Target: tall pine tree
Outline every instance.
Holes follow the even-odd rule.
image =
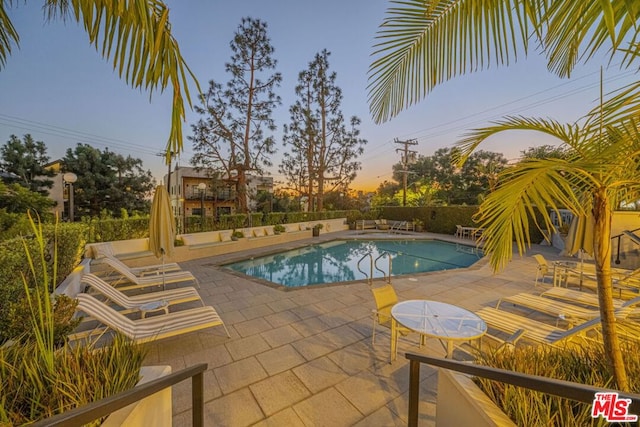
[[[224,67],[231,77],[225,88],[211,79],[208,91],[202,96],[202,106],[195,106],[196,112],[202,116],[195,125],[192,125],[193,135],[189,137],[196,153],[191,162],[196,166],[223,172],[227,177],[237,179],[238,201],[238,211],[248,212],[247,172],[263,173],[263,168],[271,165],[270,156],[275,153],[275,142],[272,136],[264,133],[276,131],[276,127],[271,116],[274,107],[281,105],[280,97],[275,94],[274,90],[281,82],[281,73],[274,72],[277,62],[273,57],[274,50],[267,35],[267,23],[249,18],[243,18],[230,45],[233,53],[231,61]]]
[[[296,158],[305,158],[304,166],[307,178],[306,185],[309,201],[309,210],[323,210],[324,194],[337,189],[346,189],[355,178],[360,165],[356,158],[363,153],[363,148],[367,141],[359,137],[360,118],[353,116],[347,124],[341,110],[342,92],[336,83],[337,73],[329,71],[328,58],[330,54],[326,49],[316,55],[306,71],[299,73],[299,83],[296,88],[298,99],[290,108],[291,124],[285,128],[283,143],[290,155],[285,155],[279,171],[289,178],[295,175],[295,168],[301,166],[294,163]]]

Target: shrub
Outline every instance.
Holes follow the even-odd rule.
[[[56,326],[68,327],[64,325],[55,325],[58,320],[50,296],[51,282],[56,277],[57,243],[55,229],[51,248],[42,225],[32,222],[33,239],[23,240],[24,256],[30,261],[23,277],[25,291],[26,309],[29,315],[23,322],[30,327],[28,333],[23,334],[20,340],[9,345],[0,346],[0,425],[21,425],[44,419],[66,410],[92,402],[133,387],[138,381],[140,368],[146,354],[145,349],[118,335],[111,345],[98,349],[88,346],[56,346]],[[56,304],[64,308],[57,312],[66,318],[75,306],[69,298],[59,297]],[[37,278],[32,290],[28,288],[27,277]]]
[[[607,364],[607,358],[602,345],[595,343],[584,347],[556,348],[547,346],[519,347],[511,351],[498,350],[479,355],[478,363],[492,367],[601,387],[610,387],[612,377]],[[603,419],[591,419],[591,405],[557,397],[502,383],[479,378],[475,380],[481,388],[517,425],[561,425],[586,426],[603,424]],[[623,346],[623,353],[632,393],[640,391],[640,344],[626,341]]]
[[[34,341],[12,345],[4,348],[0,347],[0,387],[3,391],[0,401],[0,425],[21,425],[47,418],[61,412],[81,406],[131,388],[138,382],[140,369],[146,353],[144,348],[122,337],[116,337],[111,345],[98,349],[88,346],[66,346],[52,353],[53,362],[55,369],[49,370],[42,359],[49,356],[43,354]]]
[[[282,233],[286,231],[286,229],[283,225],[279,224],[277,224],[273,226],[273,229],[275,233]]]
[[[285,222],[285,220],[286,214],[281,212],[270,212],[266,214],[265,213],[265,217],[264,221],[265,225],[272,225],[281,224]]]
[[[140,218],[130,218],[116,219],[112,218],[90,219],[84,221],[90,229],[89,238],[90,243],[132,239],[149,237],[149,216]]]
[[[73,318],[78,301],[65,295],[56,295],[53,308],[54,346],[59,347],[65,343],[67,336],[73,332],[80,322],[81,318]],[[28,298],[24,295],[18,302],[9,304],[9,311],[8,326],[4,334],[7,338],[22,342],[33,341],[34,337],[34,332],[30,321],[31,315],[31,311]]]
[[[8,339],[7,335],[11,322],[11,311],[16,309],[12,305],[19,302],[25,295],[23,276],[29,289],[33,289],[42,282],[44,271],[51,278],[49,284],[50,292],[68,276],[79,263],[86,243],[87,230],[86,225],[65,223],[57,225],[46,224],[42,228],[42,234],[44,255],[39,257],[40,243],[32,231],[28,237],[11,239],[0,243],[0,309],[0,344]],[[34,262],[34,269],[30,269],[27,252]],[[46,270],[42,269],[44,263]]]

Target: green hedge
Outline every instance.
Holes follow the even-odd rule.
[[[456,225],[469,226],[477,226],[472,217],[478,212],[478,206],[465,206],[443,206],[421,207],[385,207],[381,208],[381,217],[392,220],[411,221],[418,219],[424,223],[425,231],[441,234],[454,234],[456,231]],[[531,237],[533,243],[538,243],[545,238],[538,229],[533,221],[531,221],[529,230]],[[540,213],[536,210],[536,218],[539,224],[542,224],[542,218]]]
[[[144,238],[149,236],[149,217],[143,217],[141,218],[111,219],[93,219],[85,223],[89,228],[89,242],[106,242],[120,240],[126,240],[140,238]]]
[[[0,302],[0,342],[7,338],[2,336],[2,331],[8,330],[9,316],[12,305],[20,300],[24,294],[24,287],[23,276],[30,288],[42,283],[42,266],[38,243],[31,235],[23,238],[16,238],[0,242]],[[78,223],[74,224],[62,223],[57,226],[57,277],[52,279],[50,285],[51,291],[66,278],[79,263],[86,243],[88,229],[85,224]],[[45,254],[45,260],[50,277],[53,275],[55,231],[54,225],[47,224],[42,227],[46,241]],[[33,278],[25,250],[25,245],[34,263],[37,276]]]

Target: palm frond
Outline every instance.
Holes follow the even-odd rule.
[[[536,131],[556,137],[560,141],[570,146],[574,149],[580,149],[578,142],[580,137],[580,133],[577,125],[561,124],[557,121],[544,119],[528,118],[517,116],[511,116],[501,120],[493,122],[491,126],[472,130],[465,135],[461,140],[456,143],[456,149],[454,153],[454,159],[458,164],[462,164],[475,149],[484,141],[488,138],[496,134],[508,131],[519,130],[525,130]]]
[[[172,102],[171,128],[166,150],[168,162],[172,153],[179,153],[183,146],[182,123],[185,119],[185,103],[192,105],[188,87],[190,80],[200,90],[197,80],[181,56],[179,47],[171,32],[171,26],[168,19],[169,10],[162,0],[141,0],[121,1],[99,0],[90,1],[76,0],[49,0],[46,6],[49,18],[64,17],[71,13],[74,19],[83,25],[91,43],[105,59],[111,60],[113,67],[126,82],[133,87],[147,90],[151,96],[155,90],[163,91],[170,85],[173,91]]]
[[[437,1],[411,0],[391,1],[394,6],[389,9],[376,37],[380,41],[375,46],[374,56],[378,56],[371,65],[369,71],[368,99],[374,120],[379,123],[394,117],[403,109],[421,100],[434,86],[459,74],[486,68],[493,62],[497,65],[507,64],[516,57],[518,47],[522,44],[526,52],[530,28],[526,14],[538,10],[529,6],[537,0],[520,1],[514,0],[443,0]]]
[[[6,11],[5,5],[6,1],[0,1],[0,71],[5,66],[7,58],[11,53],[13,44],[19,47],[19,37]]]
[[[544,49],[548,57],[550,70],[562,77],[568,77],[577,61],[582,57],[586,60],[590,59],[595,53],[607,45],[612,54],[621,49],[625,42],[637,40],[640,33],[640,27],[638,23],[640,8],[637,2],[625,0],[587,0],[575,1],[553,0],[543,20],[547,25],[544,40]],[[626,52],[625,57],[625,62],[627,66],[640,57]],[[586,41],[584,52],[580,53],[580,46]]]
[[[594,185],[589,176],[583,169],[560,159],[533,159],[524,161],[500,174],[500,186],[486,198],[475,218],[485,230],[483,234],[485,240],[484,249],[489,255],[490,263],[495,270],[501,270],[512,259],[513,253],[512,248],[514,240],[521,256],[530,245],[529,228],[532,220],[539,229],[553,229],[549,210],[556,211],[562,208],[569,209],[575,213],[585,214],[585,207],[577,197],[584,192],[579,191]],[[536,215],[542,216],[542,224],[536,222]]]
[[[593,133],[597,132],[600,127],[616,126],[629,120],[638,120],[640,117],[640,81],[625,86],[614,92],[613,96],[603,102],[602,106],[598,105],[585,115],[586,122],[584,127],[586,132]]]

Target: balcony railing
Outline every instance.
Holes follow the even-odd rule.
[[[69,426],[81,426],[110,414],[126,406],[139,401],[164,389],[172,386],[190,377],[192,381],[192,425],[198,427],[204,426],[204,387],[203,374],[209,365],[202,363],[165,376],[114,395],[37,422],[31,425],[32,427]]]
[[[237,192],[234,190],[217,190],[216,192],[207,190],[204,195],[204,200],[208,201],[215,200],[223,201],[230,200],[235,200]],[[189,190],[185,191],[185,199],[190,200],[201,200],[202,194],[200,190],[196,188],[197,189]]]
[[[477,365],[446,359],[423,356],[406,352],[405,357],[410,360],[410,377],[409,392],[408,425],[412,427],[418,427],[418,416],[420,380],[420,367],[421,363],[493,380],[540,392],[589,404],[594,401],[595,393],[606,392],[617,392],[620,398],[632,399],[628,409],[630,413],[636,414],[640,413],[640,395],[565,381],[484,366]]]

